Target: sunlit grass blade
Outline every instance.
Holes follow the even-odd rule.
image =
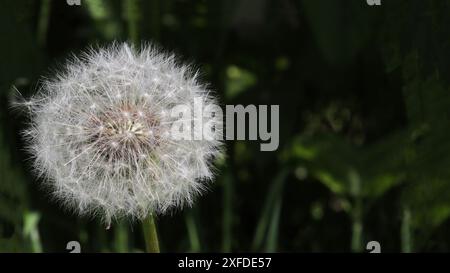
[[[270,222],[267,234],[267,237],[265,251],[270,253],[271,252],[275,252],[277,251],[279,235],[279,231],[280,219],[282,204],[282,196],[278,196],[280,197],[276,199],[272,212],[272,215],[270,219]]]
[[[412,252],[412,248],[411,227],[411,212],[408,208],[404,208],[402,212],[401,234],[401,249],[403,253],[410,253]]]
[[[284,183],[289,172],[287,168],[281,171],[275,178],[271,185],[266,198],[264,205],[258,224],[256,228],[252,246],[252,251],[259,251],[262,247],[270,225],[272,218],[274,214],[274,207],[276,207],[277,201],[282,199],[282,190],[284,186]],[[281,208],[281,201],[280,206]]]
[[[41,253],[42,251],[42,246],[39,232],[38,225],[40,218],[40,214],[36,212],[25,212],[24,217],[24,228],[23,232],[25,237],[28,237],[31,243],[31,248],[32,252],[37,253]]]
[[[190,246],[190,252],[192,252],[196,253],[201,252],[201,246],[198,229],[197,224],[194,213],[193,213],[192,209],[190,209],[186,212],[185,217],[186,224]]]
[[[128,232],[128,228],[127,223],[121,221],[116,225],[114,227],[114,244],[115,251],[121,253],[125,253],[129,251],[129,245],[128,236],[129,238]]]

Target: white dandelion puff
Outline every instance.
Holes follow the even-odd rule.
[[[81,215],[99,215],[108,224],[114,219],[126,216],[143,220],[150,212],[158,214],[192,203],[195,197],[205,189],[206,182],[213,177],[212,160],[221,154],[221,138],[202,140],[172,140],[169,133],[174,120],[169,113],[174,105],[191,105],[195,98],[199,98],[207,104],[215,104],[216,100],[205,86],[198,82],[197,75],[189,66],[178,63],[173,55],[165,54],[151,46],[145,46],[139,51],[124,43],[98,49],[92,49],[78,57],[73,57],[56,76],[43,80],[36,95],[22,103],[30,113],[30,125],[23,134],[27,141],[29,151],[33,157],[34,167],[50,186],[54,195],[63,205]],[[222,121],[219,116],[213,120],[220,129]],[[221,134],[221,130],[216,130],[215,134]]]

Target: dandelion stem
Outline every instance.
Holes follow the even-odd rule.
[[[128,252],[129,241],[128,234],[128,230],[125,221],[124,223],[123,221],[118,223],[115,227],[115,251],[120,253],[124,253]]]
[[[142,221],[142,226],[145,242],[145,246],[147,254],[148,253],[158,253],[160,252],[158,239],[155,221],[154,220],[153,214],[150,214],[147,218]]]

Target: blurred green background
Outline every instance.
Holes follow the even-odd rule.
[[[366,243],[373,240],[380,242],[382,252],[445,252],[450,250],[450,55],[450,0],[410,0],[382,1],[382,6],[368,6],[365,0],[212,0],[208,1],[168,0],[81,0],[81,6],[69,6],[65,0],[2,0],[0,7],[0,252],[66,252],[67,241],[80,241],[82,252],[140,252],[144,248],[140,225],[126,221],[115,223],[109,231],[96,219],[79,218],[61,209],[39,186],[39,180],[30,173],[30,163],[19,134],[24,125],[24,118],[12,112],[7,104],[15,86],[26,96],[35,92],[40,77],[52,74],[70,53],[76,53],[93,44],[105,44],[114,40],[152,41],[180,55],[182,60],[195,63],[204,72],[203,77],[217,92],[223,104],[280,104],[280,148],[274,152],[259,152],[259,141],[227,141],[227,160],[218,163],[219,175],[207,194],[198,199],[194,207],[159,217],[157,221],[162,252],[366,252]]]

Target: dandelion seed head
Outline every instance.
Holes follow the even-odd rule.
[[[213,177],[212,159],[221,154],[221,142],[217,140],[186,140],[176,141],[170,138],[170,128],[172,121],[169,114],[171,107],[176,104],[192,105],[195,98],[200,98],[207,103],[217,103],[209,90],[198,81],[195,71],[189,66],[178,63],[173,55],[163,53],[152,46],[145,46],[139,51],[125,43],[98,49],[92,49],[78,57],[72,57],[60,74],[42,81],[41,87],[33,98],[22,103],[30,112],[30,126],[23,132],[28,144],[27,148],[34,158],[34,167],[50,187],[55,197],[67,207],[81,215],[99,215],[109,225],[113,219],[128,216],[139,219],[146,217],[150,212],[159,214],[191,203]]]

